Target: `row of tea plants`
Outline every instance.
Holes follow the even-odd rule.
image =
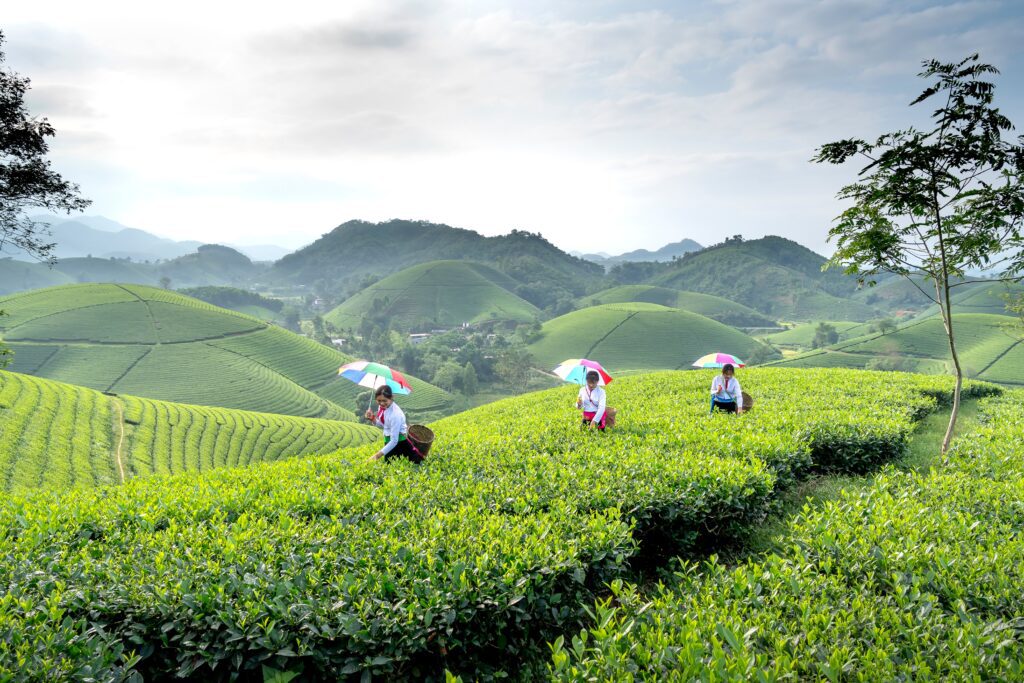
[[[120,487],[56,496],[38,492],[0,504],[0,571],[16,601],[4,603],[0,643],[15,643],[15,650],[0,651],[0,671],[18,671],[21,661],[50,676],[77,676],[115,641],[122,653],[113,664],[158,678],[170,675],[215,679],[267,668],[305,671],[310,677],[344,674],[424,679],[449,669],[479,677],[524,658],[524,649],[580,626],[586,605],[624,574],[641,548],[684,552],[701,537],[730,533],[761,521],[777,488],[815,467],[859,470],[900,453],[919,418],[946,397],[951,385],[941,378],[844,371],[745,371],[744,386],[758,397],[754,412],[741,416],[708,413],[710,373],[663,373],[622,379],[609,388],[613,404],[620,408],[620,427],[604,434],[581,430],[570,386],[499,402],[435,423],[436,444],[425,466],[366,462],[376,444],[327,455],[192,475],[141,479]],[[55,638],[95,644],[63,654],[27,626],[50,602],[64,621]],[[971,384],[970,393],[995,391],[986,385]]]
[[[613,582],[613,596],[596,604],[593,625],[572,638],[555,641],[550,669],[555,680],[671,680],[768,681],[791,680],[1024,680],[1024,401],[1024,391],[985,400],[982,427],[958,439],[949,461],[925,474],[892,471],[881,475],[870,489],[805,512],[790,525],[793,541],[783,553],[729,568],[715,562],[683,564],[674,585],[658,588],[653,596],[621,582]]]

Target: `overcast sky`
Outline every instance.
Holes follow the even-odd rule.
[[[419,218],[497,234],[516,228],[542,233],[562,248],[617,252],[689,238],[709,245],[731,234],[789,236],[825,254],[829,223],[840,208],[833,195],[858,170],[808,164],[816,146],[843,137],[873,135],[922,121],[927,111],[906,106],[924,86],[916,76],[923,58],[957,60],[975,51],[1002,69],[996,98],[1009,116],[1024,128],[1024,3],[1014,0],[950,2],[881,0],[725,0],[698,2],[525,1],[519,2],[189,2],[160,3],[53,1],[5,5],[0,25],[6,36],[7,66],[32,79],[31,110],[50,119],[58,131],[51,153],[54,166],[95,202],[89,211],[172,238],[299,247],[349,219]]]

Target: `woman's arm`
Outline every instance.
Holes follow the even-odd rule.
[[[743,399],[742,390],[740,384],[736,378],[732,379],[735,383],[735,399],[737,406],[737,410],[742,413],[743,407]]]

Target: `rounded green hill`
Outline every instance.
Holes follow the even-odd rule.
[[[775,327],[777,322],[749,307],[719,296],[650,285],[620,285],[582,299],[590,306],[605,304],[641,302],[652,303],[697,313],[728,325],[740,327]]]
[[[174,402],[337,420],[354,420],[355,399],[361,389],[336,377],[337,368],[353,358],[251,316],[234,312],[170,291],[139,285],[81,284],[38,290],[0,299],[0,308],[9,314],[0,319],[5,342],[15,353],[10,370],[114,393],[125,393]],[[413,394],[402,401],[405,408],[434,414],[445,410],[453,398],[444,391],[416,379]]]
[[[488,266],[464,261],[435,261],[411,267],[391,275],[354,295],[323,317],[339,329],[358,329],[364,319],[387,319],[393,326],[408,330],[433,325],[445,327],[470,323],[497,321],[529,322],[539,315],[539,309],[512,292],[517,284],[513,279]]]
[[[611,370],[672,369],[685,368],[702,355],[718,351],[734,354],[742,359],[761,346],[759,342],[735,329],[701,315],[649,303],[603,304],[573,312],[544,323],[541,338],[530,346],[530,351],[541,366],[553,366],[568,358],[587,357],[598,361]]]

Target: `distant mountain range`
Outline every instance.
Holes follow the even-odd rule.
[[[670,263],[622,263],[612,268],[609,276],[624,284],[647,284],[719,296],[744,305],[778,320],[817,320],[838,319],[860,321],[879,316],[882,312],[879,308],[855,299],[857,284],[855,279],[835,270],[821,271],[827,259],[792,240],[775,236],[752,240],[731,238],[722,243],[685,255]]]
[[[96,257],[62,258],[51,268],[45,264],[15,260],[10,257],[0,258],[0,295],[11,294],[20,291],[65,284],[95,282],[159,286],[168,280],[171,288],[211,286],[247,286],[268,270],[268,265],[254,263],[245,255],[229,247],[218,245],[199,245],[194,252],[158,263],[149,263],[121,258],[100,258]]]
[[[386,276],[420,263],[456,258],[490,265],[516,281],[515,294],[542,309],[572,304],[576,297],[584,294],[605,275],[601,266],[563,252],[538,234],[515,230],[506,235],[486,237],[474,231],[423,221],[395,220],[378,223],[354,220],[340,225],[308,246],[284,257],[274,264],[270,276],[284,282],[310,285],[323,281],[336,289],[360,290],[360,281],[369,276]]]
[[[678,242],[668,244],[654,251],[639,249],[617,255],[610,255],[604,252],[590,253],[570,252],[575,256],[609,267],[624,262],[668,262],[677,257],[703,249],[702,245],[691,239],[684,239]]]
[[[928,302],[898,278],[880,282],[878,287],[858,290],[855,279],[836,270],[822,271],[826,258],[791,240],[774,236],[753,240],[733,239],[705,248],[688,238],[653,251],[642,249],[616,255],[591,255],[584,259],[562,251],[540,235],[517,230],[490,238],[474,231],[426,221],[394,220],[379,223],[357,220],[344,222],[312,243],[271,263],[258,263],[232,247],[167,240],[101,217],[83,217],[54,225],[60,259],[55,268],[9,259],[0,259],[0,294],[72,282],[110,282],[158,285],[170,278],[170,288],[228,286],[265,291],[294,287],[318,294],[336,306],[381,281],[378,288],[395,290],[368,299],[387,298],[393,312],[399,302],[420,301],[390,286],[393,281],[420,283],[416,272],[386,283],[382,280],[424,263],[455,260],[485,265],[505,279],[498,286],[521,300],[519,313],[484,308],[462,311],[485,286],[465,281],[465,295],[458,293],[458,275],[444,281],[443,300],[420,302],[402,315],[410,320],[473,319],[520,320],[522,311],[535,307],[541,321],[596,303],[650,302],[691,310],[732,325],[767,327],[774,321],[869,320],[888,315],[911,316],[926,310]],[[89,248],[93,258],[66,256]],[[369,315],[352,303],[355,316]],[[599,294],[617,287],[606,301]],[[736,311],[729,301],[748,308]]]
[[[144,230],[129,227],[102,216],[77,216],[72,219],[56,216],[43,215],[31,217],[36,221],[47,224],[53,236],[48,240],[57,243],[54,254],[59,259],[85,257],[130,259],[134,261],[149,262],[173,259],[195,252],[204,242],[191,240],[181,241],[160,237]],[[274,261],[289,253],[288,249],[274,245],[227,245],[233,247],[251,259],[258,261]],[[17,260],[30,261],[31,257],[23,252],[13,251],[7,254]]]

